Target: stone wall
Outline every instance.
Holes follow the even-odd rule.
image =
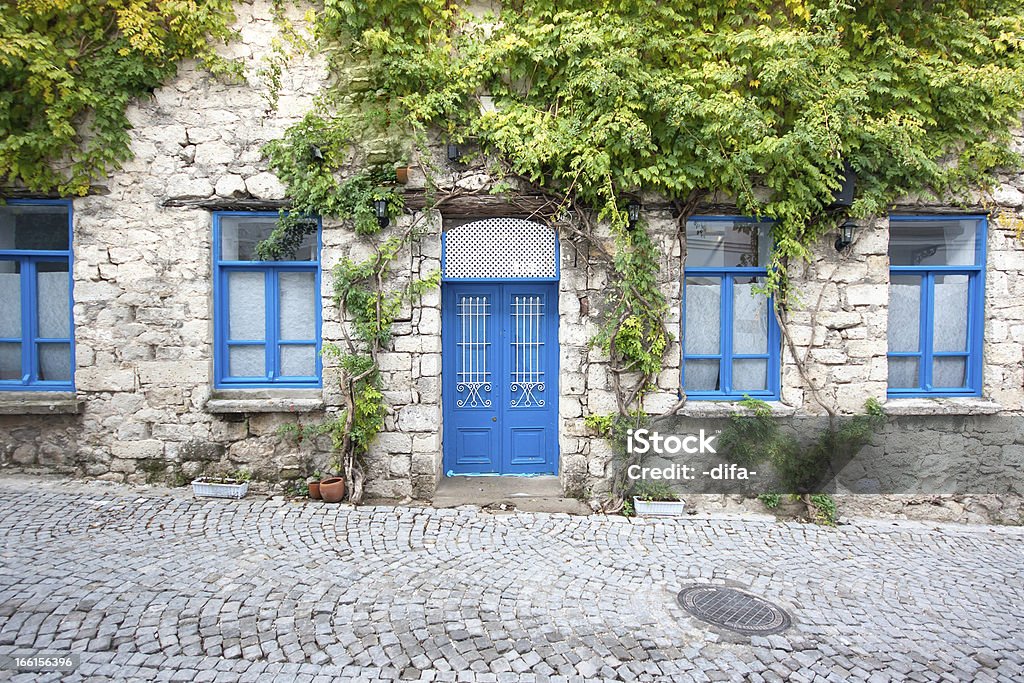
[[[205,199],[275,201],[285,198],[283,187],[267,169],[260,149],[308,111],[328,77],[323,61],[303,58],[285,64],[276,108],[269,107],[262,75],[277,30],[267,0],[238,4],[239,37],[224,53],[245,61],[247,84],[220,83],[186,63],[175,80],[129,108],[135,158],[103,182],[102,191],[74,200],[74,281],[77,395],[69,397],[0,394],[0,456],[4,465],[55,469],[112,480],[186,479],[203,470],[248,468],[269,479],[288,478],[325,465],[331,453],[325,438],[298,446],[278,438],[277,428],[290,421],[312,424],[338,411],[337,366],[325,357],[324,391],[216,392],[212,390],[213,306],[211,280],[212,217],[207,209],[165,207],[167,200]],[[800,301],[786,313],[792,345],[784,345],[780,414],[821,415],[820,399],[844,413],[858,412],[869,397],[885,401],[887,373],[888,222],[884,217],[860,228],[851,249],[838,254],[828,238],[814,248],[812,262],[794,266],[793,282]],[[402,312],[395,326],[394,348],[380,358],[390,413],[369,460],[368,494],[392,498],[429,497],[441,476],[440,293],[434,290]],[[608,489],[613,466],[610,446],[584,428],[583,416],[616,411],[606,356],[590,344],[601,322],[609,276],[605,268],[589,263],[587,248],[564,235],[561,242],[560,323],[560,474],[566,492],[593,497]],[[1024,253],[1017,235],[1024,195],[1024,179],[1006,176],[986,203],[999,215],[990,223],[987,258],[984,399],[885,402],[890,413],[1024,412]],[[659,280],[668,304],[669,329],[680,330],[682,249],[676,220],[667,210],[651,209],[644,214],[661,256]],[[342,343],[343,324],[331,299],[330,269],[341,257],[363,258],[372,252],[374,241],[355,237],[349,228],[324,219],[322,298],[324,343]],[[416,220],[425,226],[425,237],[395,260],[396,284],[439,270],[442,215],[403,215],[395,231]],[[665,367],[644,407],[655,415],[674,408],[680,400],[680,345],[677,333],[665,355]],[[450,169],[442,184],[477,189],[491,181],[479,168]],[[686,418],[723,417],[733,405],[691,400],[678,411]],[[917,203],[900,212],[939,211],[942,207]],[[301,8],[291,8],[294,21],[301,21]]]

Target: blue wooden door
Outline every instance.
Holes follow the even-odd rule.
[[[447,283],[443,284],[442,356],[442,390],[444,405],[444,470],[450,474],[556,474],[558,465],[557,418],[558,370],[557,320],[557,283],[489,282],[485,283]]]

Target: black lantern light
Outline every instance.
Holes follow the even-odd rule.
[[[386,199],[375,199],[373,202],[374,210],[379,224],[381,228],[386,227],[390,221],[387,213],[388,207],[388,203]]]
[[[840,187],[833,196],[831,203],[826,207],[828,210],[849,208],[853,202],[856,186],[856,175],[854,169],[847,160],[843,166],[843,173]]]
[[[841,252],[852,244],[856,224],[851,220],[846,220],[840,227],[840,235],[836,240],[834,245],[836,250]]]
[[[318,145],[314,144],[310,146],[310,157],[313,163],[320,164],[324,163],[324,157],[322,151]]]
[[[640,215],[641,205],[636,199],[631,199],[627,205],[627,210],[628,226],[629,230],[633,230],[638,222]]]
[[[453,163],[459,161],[462,155],[461,151],[457,145],[453,143],[448,143],[446,149],[446,153],[448,161]]]

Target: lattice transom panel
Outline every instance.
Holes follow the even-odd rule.
[[[445,234],[445,256],[444,273],[446,278],[492,278],[503,279],[526,278],[553,278],[557,276],[555,232],[547,227],[527,220],[507,218],[494,218],[471,223],[448,230]]]

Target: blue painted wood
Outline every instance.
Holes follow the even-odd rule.
[[[73,253],[71,247],[73,240],[72,201],[64,199],[8,199],[6,205],[48,205],[65,207],[67,211],[68,233],[68,250],[40,250],[16,249],[0,250],[0,260],[19,262],[20,276],[19,280],[21,299],[21,336],[17,338],[0,338],[0,342],[21,343],[22,365],[21,377],[16,380],[0,380],[0,391],[48,390],[57,391],[74,391],[75,351],[73,305]],[[44,338],[39,336],[38,311],[37,265],[41,262],[66,262],[68,271],[69,333],[68,338]],[[40,378],[39,352],[42,344],[68,344],[70,360],[70,377],[66,380],[49,380]]]
[[[445,283],[442,288],[442,391],[444,415],[444,466],[446,473],[511,475],[558,474],[557,414],[558,402],[557,283],[508,281],[502,282]]]
[[[987,215],[959,215],[889,215],[890,223],[905,222],[951,220],[957,221],[972,220],[976,221],[975,260],[974,265],[920,266],[890,266],[890,275],[915,275],[922,278],[920,312],[919,349],[915,352],[888,352],[888,358],[914,357],[919,359],[919,386],[907,388],[888,388],[886,396],[894,398],[935,397],[976,397],[982,395],[984,308],[984,289],[987,248]],[[963,352],[934,352],[934,337],[935,275],[964,275],[968,277],[968,309],[963,313],[968,318],[966,347]],[[932,381],[934,359],[941,357],[964,357],[967,363],[964,387],[936,387]]]
[[[214,212],[213,240],[215,341],[214,347],[215,384],[216,388],[252,388],[256,387],[307,388],[322,386],[322,365],[321,348],[322,310],[319,298],[321,287],[320,255],[322,244],[322,224],[317,218],[317,232],[316,261],[237,261],[221,259],[221,219],[226,216],[256,216],[277,218],[277,212]],[[264,272],[265,312],[266,316],[264,340],[237,340],[229,338],[229,324],[228,277],[231,272]],[[316,321],[315,325],[316,339],[280,339],[279,275],[287,272],[309,272],[314,274],[314,283]],[[265,354],[265,377],[239,377],[230,375],[229,350],[235,346],[263,346]],[[284,376],[281,371],[281,346],[304,345],[315,347],[315,376]]]

